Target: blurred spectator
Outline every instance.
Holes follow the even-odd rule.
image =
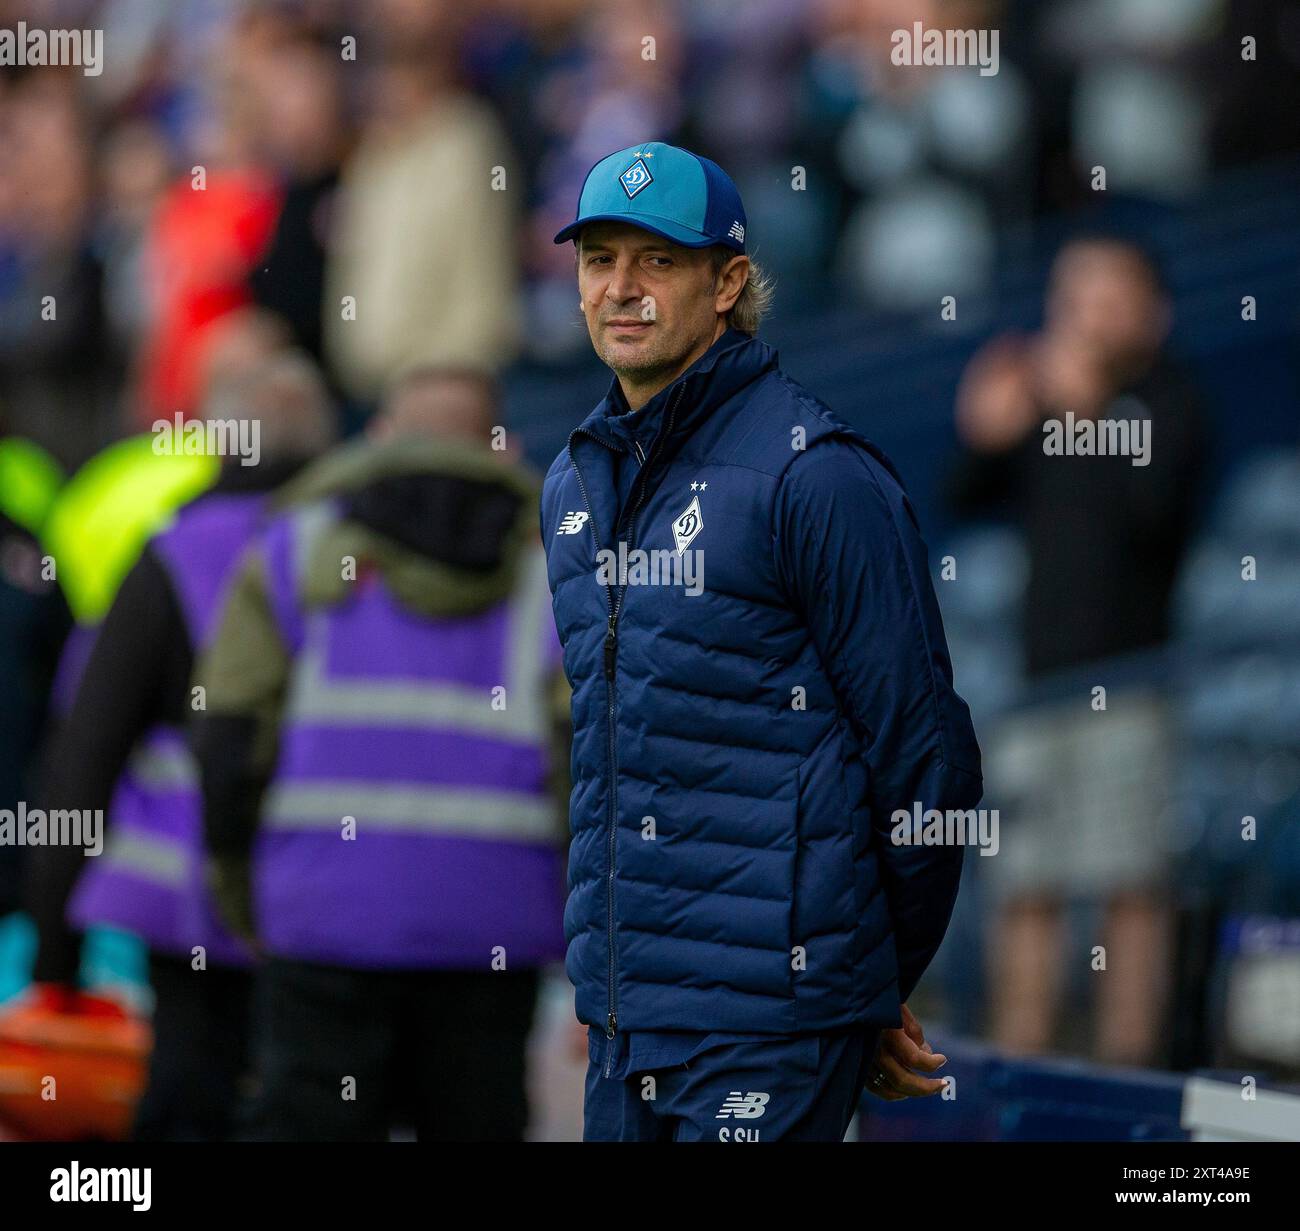
[[[312,40],[296,39],[276,47],[258,62],[254,80],[261,120],[258,132],[259,156],[283,182],[283,204],[268,245],[251,278],[252,295],[260,305],[279,314],[289,323],[295,342],[319,360],[322,349],[322,318],[327,241],[340,164],[348,143],[348,129],[343,104],[341,74],[343,64],[336,48]]]
[[[525,1050],[538,991],[538,968],[562,955],[563,811],[549,793],[550,696],[561,658],[537,534],[536,479],[486,444],[497,412],[490,387],[474,373],[424,370],[401,382],[363,439],[325,459],[294,484],[292,508],[272,523],[243,562],[213,645],[194,673],[209,697],[198,735],[208,845],[216,858],[225,916],[270,955],[261,975],[265,1016],[259,1027],[262,1103],[256,1135],[277,1140],[385,1139],[395,1124],[413,1122],[420,1140],[521,1140],[526,1125]],[[567,801],[562,774],[553,787]]]
[[[172,153],[161,130],[145,121],[132,121],[110,131],[101,154],[103,205],[94,236],[95,250],[104,268],[103,307],[108,320],[115,382],[120,386],[150,326],[150,307],[146,288],[145,243],[155,213],[173,178]]]
[[[38,534],[60,475],[28,442],[0,437],[0,696],[5,697],[0,709],[0,811],[17,815],[19,802],[33,799],[35,765],[46,734],[51,691],[59,655],[71,625],[71,614],[56,580],[48,575]],[[19,907],[23,848],[6,843],[0,846],[0,920]]]
[[[520,5],[528,25],[529,44],[520,73],[510,72],[501,95],[517,146],[530,160],[530,211],[523,227],[523,246],[529,279],[525,344],[536,358],[564,357],[586,349],[585,332],[578,326],[569,249],[551,244],[551,237],[573,218],[573,205],[588,170],[610,150],[675,131],[682,119],[685,104],[680,82],[684,52],[679,4],[614,0],[594,6],[566,0],[548,0],[540,5]]]
[[[140,356],[138,422],[143,426],[156,419],[196,413],[205,353],[212,340],[212,326],[224,316],[253,302],[247,278],[269,242],[281,205],[281,192],[273,179],[254,159],[255,108],[252,99],[228,79],[219,115],[193,168],[167,191],[153,216],[145,240],[145,286],[151,301],[150,322]]]
[[[100,296],[101,268],[89,245],[91,171],[85,121],[70,76],[30,74],[9,84],[0,113],[0,396],[9,430],[41,444],[66,466],[74,466],[110,438],[112,404],[104,388],[102,367],[106,343]]]
[[[1066,0],[1040,15],[1040,34],[1046,52],[1070,63],[1074,70],[1072,114],[1074,172],[1079,184],[1088,184],[1097,166],[1106,169],[1106,190],[1139,193],[1156,198],[1183,195],[1199,182],[1208,166],[1209,99],[1195,70],[1195,53],[1217,33],[1226,6],[1222,0],[1185,0],[1181,4],[1124,3],[1119,0]]]
[[[517,260],[513,202],[520,195],[513,158],[491,109],[456,84],[454,52],[444,32],[421,42],[388,45],[372,86],[375,93],[359,147],[344,170],[324,307],[326,354],[346,391],[361,402],[372,402],[388,381],[421,364],[451,364],[494,370],[510,359],[515,338]],[[435,6],[451,26],[445,2]]]
[[[942,295],[960,295],[984,288],[991,276],[996,249],[995,223],[1017,221],[1029,213],[1032,167],[1028,159],[1029,98],[1023,79],[1000,45],[996,73],[984,76],[976,65],[899,65],[891,58],[896,30],[911,34],[914,21],[928,30],[997,30],[1003,6],[994,0],[939,3],[935,0],[865,0],[861,3],[818,3],[813,104],[822,114],[838,114],[835,160],[840,177],[859,199],[846,220],[837,259],[848,289],[878,306],[906,310],[934,307]]]
[[[1072,242],[1062,250],[1053,269],[1044,330],[1034,338],[997,338],[972,361],[959,392],[957,425],[969,452],[955,479],[954,493],[963,512],[1010,512],[1026,529],[1030,554],[1026,663],[1032,676],[1160,643],[1168,633],[1168,596],[1192,527],[1207,442],[1200,399],[1183,371],[1162,350],[1170,325],[1170,303],[1153,265],[1142,251],[1122,241],[1101,238]],[[1062,418],[1069,411],[1079,420],[1135,418],[1149,424],[1150,464],[1134,466],[1135,457],[1054,456],[1045,452],[1044,420]]]
[[[1156,1058],[1167,956],[1163,896],[1168,880],[1168,723],[1161,695],[1144,687],[1128,688],[1109,663],[1117,655],[1160,644],[1168,635],[1171,588],[1193,525],[1206,448],[1198,397],[1162,351],[1170,322],[1169,298],[1149,257],[1131,244],[1100,238],[1069,243],[1053,267],[1044,329],[1031,339],[998,338],[973,360],[959,390],[957,427],[969,451],[954,478],[953,493],[962,511],[1010,513],[1026,535],[1029,563],[1024,619],[1027,672],[1034,682],[1071,668],[1088,668],[1059,699],[1015,715],[1002,725],[990,747],[990,794],[1005,793],[1015,817],[991,875],[1005,903],[995,940],[994,1037],[1011,1049],[1040,1051],[1050,1046],[1066,963],[1061,948],[1062,906],[1077,899],[1106,901],[1106,972],[1099,985],[1097,1053],[1111,1062],[1146,1063]],[[1077,421],[1090,428],[1110,419],[1145,425],[1147,456],[1049,452],[1048,429]],[[1090,688],[1108,685],[1105,713],[1090,708]]]
[[[106,924],[136,933],[150,945],[150,981],[155,995],[154,1040],[149,1077],[136,1117],[135,1137],[150,1140],[211,1140],[229,1135],[237,1108],[236,1089],[246,1061],[249,984],[246,953],[217,923],[205,898],[196,774],[183,732],[193,711],[189,677],[195,655],[207,641],[227,572],[260,520],[267,494],[333,439],[333,420],[322,380],[307,358],[289,353],[256,354],[246,346],[243,365],[230,346],[201,408],[207,419],[244,418],[259,423],[260,459],[251,467],[227,457],[217,486],[182,509],[173,524],[152,539],[124,581],[97,634],[69,712],[50,751],[43,793],[49,806],[105,815],[106,844],[102,856],[86,865],[81,847],[36,847],[28,876],[27,903],[40,932],[34,979],[40,985],[76,986],[80,930]]]

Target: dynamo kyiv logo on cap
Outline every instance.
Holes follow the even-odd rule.
[[[653,178],[643,157],[639,157],[619,176],[619,181],[629,199],[633,198],[643,189],[653,182]]]

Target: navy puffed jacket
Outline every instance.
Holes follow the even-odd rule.
[[[540,516],[554,609],[572,695],[573,747],[565,958],[580,1020],[604,1030],[793,1033],[865,1023],[891,1027],[941,942],[958,892],[963,846],[897,842],[895,813],[974,809],[982,794],[980,754],[966,704],[953,689],[948,651],[920,532],[899,477],[881,452],[779,369],[777,352],[750,336],[728,329],[695,364],[633,416],[612,390],[573,433],[545,479]],[[620,508],[616,463],[636,457],[637,476]]]

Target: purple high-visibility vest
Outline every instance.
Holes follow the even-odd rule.
[[[180,730],[160,724],[139,741],[115,789],[107,820],[107,837],[103,854],[88,861],[68,907],[68,918],[75,926],[110,925],[138,934],[156,951],[190,957],[200,945],[211,963],[245,966],[250,959],[245,947],[220,924],[205,879],[198,769]],[[212,493],[182,508],[173,524],[150,540],[150,549],[166,569],[197,656],[214,634],[223,594],[237,560],[259,526],[265,497],[259,494]]]
[[[274,955],[361,968],[511,969],[536,966],[563,957],[563,826],[547,786],[547,679],[561,662],[540,546],[526,550],[513,591],[506,599],[472,614],[444,617],[420,616],[397,602],[378,573],[363,573],[338,605],[309,608],[302,603],[301,570],[316,535],[336,514],[323,502],[274,521],[264,537],[271,605],[294,662],[281,728],[277,768],[263,808],[255,859],[254,900],[259,936]]]

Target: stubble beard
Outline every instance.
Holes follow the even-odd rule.
[[[616,342],[612,344],[602,344],[598,349],[601,360],[620,378],[629,377],[640,383],[666,366],[666,361],[658,347],[643,347],[639,349],[620,345]]]
[[[653,336],[648,340],[649,344],[633,348],[622,346],[616,341],[611,344],[603,341],[597,348],[599,358],[621,379],[628,378],[637,384],[643,385],[652,382],[656,377],[665,376],[677,370],[690,349],[689,345],[671,348],[667,338]]]

